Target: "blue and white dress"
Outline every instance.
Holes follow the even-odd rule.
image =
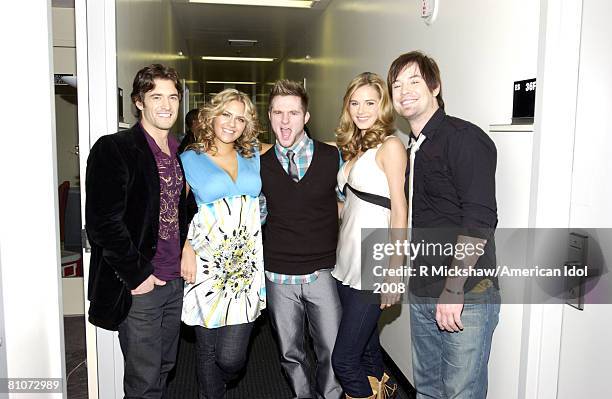
[[[249,159],[237,154],[238,171],[236,182],[206,154],[188,150],[181,155],[186,179],[194,193],[199,210],[189,226],[188,239],[196,254],[197,269],[195,283],[185,283],[182,321],[188,325],[197,325],[210,328],[253,322],[266,306],[266,299],[259,203],[258,198],[261,188],[259,152]]]

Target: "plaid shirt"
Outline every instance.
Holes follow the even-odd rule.
[[[277,143],[274,147],[275,154],[284,170],[288,173],[289,165],[289,161],[287,155],[287,151],[291,150],[295,153],[294,160],[297,166],[298,176],[298,180],[301,180],[305,175],[312,160],[314,151],[314,141],[305,134],[302,139],[296,143],[290,148],[286,148]],[[305,275],[287,275],[266,271],[265,274],[269,281],[279,284],[307,284],[315,281],[319,275],[318,271]],[[267,217],[267,210],[265,197],[262,192],[259,198],[260,202],[261,218],[262,225]],[[337,194],[342,201],[344,199],[336,187]],[[339,155],[340,166],[342,163],[342,159]]]
[[[296,143],[290,148],[283,147],[277,142],[274,148],[277,158],[284,170],[288,173],[289,167],[289,160],[286,153],[291,150],[295,153],[294,160],[296,164],[298,172],[298,180],[301,180],[305,175],[312,160],[314,151],[314,141],[305,134],[304,134],[301,140]]]

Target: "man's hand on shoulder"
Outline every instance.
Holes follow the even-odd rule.
[[[140,295],[145,294],[153,290],[155,285],[162,286],[166,284],[166,282],[157,278],[152,274],[135,289],[130,291],[132,295]]]

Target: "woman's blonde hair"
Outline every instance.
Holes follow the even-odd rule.
[[[336,141],[344,160],[348,161],[370,148],[374,148],[384,141],[386,137],[394,133],[394,116],[391,101],[386,89],[384,80],[379,75],[369,72],[364,72],[355,77],[348,86],[343,102],[343,106],[338,127],[336,129]],[[355,91],[364,86],[371,86],[378,92],[380,99],[378,117],[374,124],[362,134],[351,118],[349,110],[349,103]]]
[[[234,147],[243,157],[248,158],[253,156],[255,148],[259,146],[259,142],[257,138],[261,131],[257,113],[255,107],[248,96],[244,93],[234,89],[227,89],[220,92],[213,97],[210,102],[201,107],[198,113],[197,121],[194,127],[194,134],[195,142],[187,146],[185,150],[192,149],[198,152],[211,152],[215,153],[217,149],[215,145],[214,119],[222,114],[228,104],[233,101],[238,101],[244,104],[245,108],[245,113],[246,125],[242,134],[234,143]]]

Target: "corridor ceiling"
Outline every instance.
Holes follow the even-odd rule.
[[[234,81],[249,81],[262,82],[274,72],[279,61],[287,54],[287,50],[300,40],[311,25],[332,0],[320,0],[310,9],[189,3],[184,0],[171,0],[177,24],[183,32],[188,48],[182,51],[193,61],[195,80]],[[276,62],[210,61],[200,59],[205,56],[275,57]],[[257,40],[257,45],[250,47],[233,47],[227,41],[231,39]]]

